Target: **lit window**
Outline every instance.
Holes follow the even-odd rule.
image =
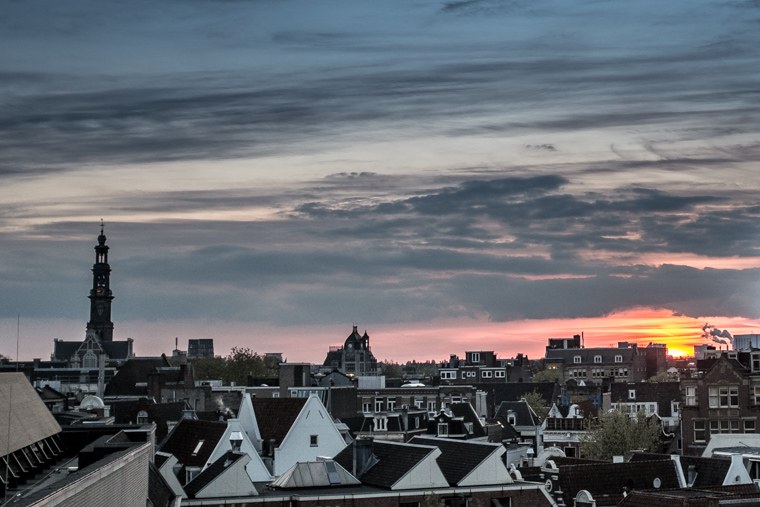
[[[695,406],[697,403],[697,393],[696,386],[686,386],[686,406]],[[756,389],[757,399],[757,403],[760,404],[760,389]]]
[[[192,456],[196,456],[202,447],[204,443],[204,440],[199,440],[197,444],[192,453]]]

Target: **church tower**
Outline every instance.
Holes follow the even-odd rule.
[[[87,325],[87,337],[94,336],[99,342],[113,342],[113,324],[111,320],[111,303],[114,298],[110,289],[110,267],[108,263],[108,253],[109,247],[105,244],[104,225],[101,220],[101,230],[98,239],[98,244],[95,248],[96,254],[96,261],[92,268],[93,276],[93,284],[89,296],[91,302],[90,319]]]

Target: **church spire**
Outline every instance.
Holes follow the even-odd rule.
[[[96,255],[96,261],[92,268],[93,276],[93,284],[89,296],[91,302],[90,319],[87,325],[87,335],[93,335],[100,341],[113,341],[113,324],[111,320],[111,304],[113,297],[110,287],[110,267],[108,263],[108,252],[109,248],[106,244],[106,237],[104,233],[104,223],[101,218],[101,225],[100,234],[97,239],[98,243],[95,247]]]

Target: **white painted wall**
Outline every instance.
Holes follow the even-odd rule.
[[[298,462],[316,461],[319,456],[334,457],[346,446],[344,439],[321,401],[316,396],[312,396],[307,399],[306,403],[278,448],[274,449],[274,475],[278,476]],[[310,441],[311,435],[317,435],[318,446],[311,446]]]
[[[439,467],[436,459],[441,453],[440,449],[434,448],[428,456],[419,463],[391,487],[392,490],[399,490],[429,488],[445,488],[449,486],[448,482]]]
[[[506,451],[503,446],[499,446],[495,451],[456,485],[459,486],[468,486],[489,485],[507,483],[512,483],[513,481],[508,471],[501,458]]]
[[[255,447],[250,440],[244,430],[240,420],[236,419],[229,419],[227,429],[215,448],[206,464],[204,466],[204,470],[228,451],[233,450],[230,441],[230,436],[232,432],[237,431],[241,432],[243,439],[241,446],[240,451],[247,454],[250,458],[250,462],[246,465],[246,469],[251,481],[256,482],[268,482],[273,479],[260,457]]]

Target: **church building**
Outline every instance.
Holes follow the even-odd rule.
[[[321,370],[325,372],[330,371],[337,370],[347,375],[365,376],[378,374],[377,361],[371,351],[370,347],[369,336],[365,330],[364,336],[358,333],[358,326],[354,325],[352,333],[347,337],[342,347],[331,347],[323,364]]]
[[[90,301],[90,318],[87,324],[84,341],[65,341],[56,339],[54,343],[54,351],[50,360],[57,361],[67,361],[70,368],[80,368],[87,369],[98,368],[101,358],[104,362],[113,361],[122,361],[134,356],[133,351],[133,341],[130,337],[125,341],[113,341],[113,335],[114,325],[111,319],[111,308],[114,297],[111,290],[110,281],[111,268],[108,263],[108,248],[104,231],[104,225],[101,221],[100,234],[97,239],[98,243],[95,247],[96,257],[92,270],[93,276],[92,287],[88,297]]]

